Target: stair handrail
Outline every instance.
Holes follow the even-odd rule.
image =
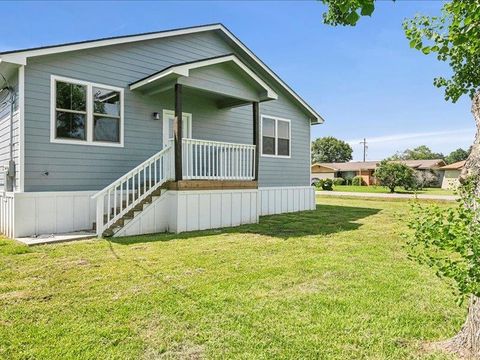
[[[96,231],[98,236],[101,237],[106,229],[112,226],[126,214],[138,205],[158,188],[166,182],[174,178],[174,169],[172,165],[173,159],[173,146],[169,145],[146,160],[101,190],[94,194],[91,198],[96,200]],[[126,205],[123,204],[124,186],[125,184]],[[141,187],[142,173],[143,171],[143,188]],[[130,202],[130,192],[132,192],[132,199]],[[153,176],[152,178],[152,167],[153,165]],[[156,173],[158,169],[161,173]],[[133,185],[130,189],[130,183]],[[116,206],[119,201],[119,207]],[[105,207],[107,211],[105,214]],[[105,222],[105,215],[107,218]],[[106,199],[107,205],[105,203]]]
[[[146,164],[150,162],[168,152],[172,147],[171,144],[160,151],[154,154],[149,158],[122,176],[93,195],[90,198],[95,199],[99,196],[105,193],[110,189],[118,185],[125,180],[130,177],[135,173],[144,168]],[[173,177],[172,173],[169,177]]]

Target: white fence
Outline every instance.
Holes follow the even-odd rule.
[[[0,193],[0,232],[10,238],[14,238],[14,211],[15,213],[14,204],[14,193]]]
[[[182,141],[182,147],[183,179],[189,180],[194,179],[229,180],[254,180],[255,152],[255,145],[230,143],[184,138]]]

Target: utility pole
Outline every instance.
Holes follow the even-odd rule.
[[[363,145],[363,162],[366,162],[366,155],[368,147],[367,144],[366,138],[365,138],[359,143]]]

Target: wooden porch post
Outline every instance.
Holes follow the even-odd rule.
[[[259,107],[259,103],[257,102],[253,102],[252,104],[253,116],[253,145],[257,146],[256,147],[255,149],[254,174],[254,181],[258,181],[259,160],[260,156],[260,146],[259,148],[260,140],[260,124]]]
[[[175,181],[179,181],[183,179],[182,172],[182,84],[175,84],[175,114],[173,128],[174,145],[175,173]]]

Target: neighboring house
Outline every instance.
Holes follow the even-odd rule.
[[[319,178],[318,176],[320,171],[322,171],[323,178],[335,178],[352,179],[356,176],[362,176],[363,180],[366,185],[370,185],[376,183],[373,174],[378,163],[377,161],[368,161],[366,162],[355,162],[333,163],[321,163],[313,164],[311,168],[311,175],[312,181]]]
[[[380,163],[380,161],[368,161],[364,162],[358,161],[356,162],[332,163],[316,163],[311,166],[311,179],[312,183],[321,178],[332,178],[340,177],[346,179],[351,179],[356,176],[361,176],[365,185],[373,185],[377,183],[374,174],[375,170]],[[439,178],[438,184],[440,186],[442,174],[438,170],[446,163],[441,159],[434,159],[432,160],[404,160],[403,163],[415,170],[424,172],[425,171],[429,171],[438,174]]]
[[[9,109],[0,111],[0,160],[5,170],[12,164],[0,201],[0,224],[2,232],[14,237],[92,229],[95,223],[97,234],[120,236],[170,231],[175,232],[232,226],[257,222],[259,215],[315,209],[314,191],[310,186],[310,126],[323,122],[320,115],[301,98],[222,24],[209,25],[0,53],[0,73],[6,77],[16,96],[11,125]]]
[[[454,189],[458,187],[460,183],[459,182],[459,178],[463,169],[465,165],[466,161],[461,161],[444,166],[439,169],[443,174],[443,178],[441,187],[444,189]]]

